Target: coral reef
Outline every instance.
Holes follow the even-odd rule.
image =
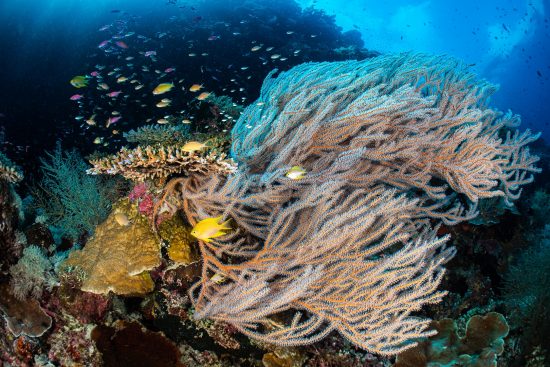
[[[501,197],[509,204],[519,197],[523,185],[532,182],[538,157],[529,154],[528,144],[538,138],[529,131],[514,131],[520,118],[510,113],[504,114],[487,107],[488,98],[497,88],[477,78],[456,59],[418,54],[386,55],[364,61],[302,64],[273,78],[274,72],[266,78],[258,100],[245,109],[232,131],[232,155],[240,169],[230,176],[186,177],[173,180],[166,187],[164,198],[179,203],[191,225],[205,217],[228,216],[236,222],[240,231],[212,243],[199,242],[204,267],[202,280],[190,290],[197,317],[229,322],[251,338],[285,346],[308,344],[319,340],[335,330],[362,349],[391,356],[414,346],[416,338],[435,334],[428,328],[429,320],[410,315],[424,305],[439,302],[445,293],[436,290],[443,275],[443,264],[453,256],[455,249],[444,247],[445,238],[437,238],[427,219],[451,225],[477,217],[479,199]],[[304,167],[305,177],[297,181],[284,175],[293,166]],[[273,320],[272,316],[294,311],[294,316]],[[211,279],[217,274],[225,279],[222,283]]]
[[[128,199],[121,199],[114,207],[113,211],[104,222],[96,227],[94,235],[82,250],[73,251],[61,266],[61,273],[75,274],[82,282],[81,288],[83,291],[101,294],[106,294],[111,291],[120,295],[142,295],[153,290],[154,284],[149,274],[150,270],[160,265],[160,240],[153,232],[147,219],[138,213],[136,205],[131,204]]]
[[[417,346],[398,355],[394,367],[454,366],[458,365],[466,367],[497,367],[497,356],[503,352],[504,340],[510,330],[505,318],[499,313],[491,312],[483,316],[478,315],[471,317],[466,326],[465,336],[458,336],[456,323],[451,318],[432,322],[431,328],[437,330],[437,334],[424,341],[420,342]]]
[[[21,213],[10,182],[0,179],[2,221],[0,250],[7,250],[0,279],[0,311],[6,322],[0,324],[0,362],[15,366],[140,366],[389,367],[398,355],[395,367],[452,365],[489,366],[541,366],[547,361],[547,292],[546,233],[531,227],[545,223],[547,192],[540,190],[526,200],[517,200],[523,187],[539,169],[527,146],[537,135],[515,132],[519,117],[490,109],[486,104],[495,87],[474,77],[466,67],[451,58],[406,54],[339,63],[306,64],[267,78],[258,100],[243,111],[231,134],[212,135],[209,129],[224,129],[234,123],[228,116],[229,99],[210,95],[206,101],[194,102],[208,118],[178,127],[173,125],[145,126],[124,135],[137,148],[125,148],[111,157],[94,158],[90,174],[119,174],[133,181],[128,197],[115,202],[104,220],[90,226],[93,236],[79,236],[77,244],[45,225],[43,211]],[[231,220],[232,231],[207,243],[190,236],[190,229],[201,219],[220,216]],[[58,148],[49,157],[82,174],[86,165],[70,163],[71,157]],[[204,142],[208,148],[188,153],[183,147],[188,141]],[[362,50],[350,47],[332,51],[349,55]],[[288,174],[295,165],[304,173],[298,178]],[[538,244],[518,257],[513,256],[529,244]],[[503,298],[498,292],[507,269]]]

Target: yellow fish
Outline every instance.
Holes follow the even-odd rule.
[[[171,90],[174,86],[174,84],[172,83],[161,83],[154,89],[152,93],[155,95],[163,94]]]
[[[229,230],[232,228],[228,226],[229,220],[220,224],[219,222],[224,216],[220,216],[218,217],[207,218],[198,222],[193,228],[190,234],[198,239],[208,243],[214,238],[222,236],[226,234],[225,230]]]
[[[157,107],[162,108],[166,107],[170,105],[170,102],[160,101],[162,102],[158,102],[156,105]]]
[[[122,83],[128,80],[128,78],[123,76],[122,76],[117,79],[117,83]]]
[[[90,117],[90,118],[86,120],[86,123],[90,126],[92,126],[96,125],[95,116],[96,116],[95,114]]]
[[[195,84],[193,84],[189,89],[189,91],[194,92],[196,92],[203,88],[203,85]]]
[[[203,92],[196,98],[201,101],[207,99],[210,95],[211,94],[207,92]]]
[[[191,142],[187,142],[182,148],[183,151],[190,153],[192,153],[198,150],[200,150],[207,147],[205,144],[199,142],[193,141],[189,141]]]
[[[82,88],[87,86],[88,85],[88,81],[86,77],[84,76],[75,76],[70,80],[70,84],[76,88]]]
[[[167,124],[169,123],[168,119],[164,118],[160,118],[162,119],[158,119],[157,122],[159,124],[164,125],[162,124]]]
[[[285,176],[295,180],[297,180],[301,179],[305,176],[306,172],[302,167],[298,166],[293,166],[285,175]]]

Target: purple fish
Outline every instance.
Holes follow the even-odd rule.
[[[144,55],[146,56],[144,57],[154,56],[156,55],[156,51],[146,51]]]
[[[170,68],[166,68],[164,71],[165,73],[169,73],[175,71],[176,69],[171,67]]]
[[[115,117],[109,117],[107,121],[106,125],[107,129],[110,125],[115,123],[121,119],[121,116],[117,116]]]
[[[108,95],[106,96],[112,97],[116,97],[123,92],[119,91],[114,91],[106,94]]]
[[[82,97],[83,99],[83,95],[77,94],[76,94],[72,96],[71,95],[70,100],[75,101],[77,101],[81,99]]]
[[[97,77],[99,76],[99,72],[98,71],[94,71],[89,74],[93,77]]]
[[[124,49],[128,49],[128,45],[124,42],[122,41],[118,41],[114,43],[119,47]]]
[[[103,48],[107,46],[109,42],[109,40],[105,40],[101,42],[98,46],[98,48]]]

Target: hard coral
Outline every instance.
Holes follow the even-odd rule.
[[[22,301],[15,297],[11,291],[9,285],[5,284],[0,284],[0,311],[2,311],[7,322],[7,326],[11,333],[15,336],[25,335],[33,337],[38,337],[43,335],[52,325],[52,318],[44,312],[37,300],[28,300]]]
[[[115,155],[104,158],[91,160],[90,163],[94,166],[87,171],[90,174],[120,174],[128,179],[139,181],[144,181],[148,179],[163,181],[171,175],[176,174],[203,173],[212,172],[229,173],[234,172],[236,166],[231,159],[228,159],[225,153],[218,153],[209,150],[200,153],[198,152],[190,153],[185,151],[179,146],[156,147],[152,146],[140,147],[133,149],[129,149],[124,147]]]
[[[82,250],[73,251],[67,260],[61,265],[62,271],[70,273],[74,272],[81,276],[82,282],[81,290],[88,292],[106,294],[110,291],[120,295],[142,295],[153,290],[155,286],[148,272],[160,264],[160,240],[150,228],[148,220],[137,212],[136,205],[131,204],[126,198],[116,204],[113,211],[106,220],[97,227],[94,235]],[[122,216],[128,220],[127,225],[116,220]]]
[[[495,312],[491,312],[483,316],[478,315],[471,317],[466,326],[466,332],[464,338],[458,335],[456,323],[451,318],[432,322],[432,328],[437,331],[437,335],[421,342],[415,347],[405,351],[398,355],[394,367],[416,367],[437,366],[458,365],[466,367],[497,367],[496,357],[503,352],[504,338],[508,335],[509,328],[504,316]]]
[[[162,222],[158,228],[159,234],[163,239],[167,241],[167,252],[170,259],[177,265],[187,265],[196,260],[197,260],[197,256],[193,250],[193,244],[197,241],[190,235],[191,228],[183,223],[183,220],[178,215],[174,215],[169,219]]]

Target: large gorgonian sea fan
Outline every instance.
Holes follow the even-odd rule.
[[[280,345],[301,345],[317,341],[335,330],[359,347],[381,354],[391,355],[415,345],[416,338],[432,335],[426,319],[411,315],[425,304],[439,302],[446,292],[436,291],[444,271],[443,264],[454,256],[454,248],[445,248],[445,238],[438,238],[431,223],[441,221],[449,225],[476,217],[478,200],[502,195],[508,203],[520,197],[521,186],[532,181],[537,157],[530,155],[527,145],[538,137],[527,130],[522,133],[513,129],[519,124],[519,116],[487,108],[488,99],[496,87],[475,77],[462,63],[449,57],[399,53],[361,61],[302,64],[273,78],[274,72],[265,79],[259,99],[243,112],[232,132],[232,157],[238,164],[238,171],[229,175],[192,176],[174,179],[167,185],[164,199],[177,201],[192,224],[205,217],[222,214],[233,219],[240,229],[234,234],[209,243],[199,242],[203,261],[202,279],[190,291],[196,310],[195,317],[228,321],[250,337]],[[295,164],[308,172],[300,181],[284,176]]]

